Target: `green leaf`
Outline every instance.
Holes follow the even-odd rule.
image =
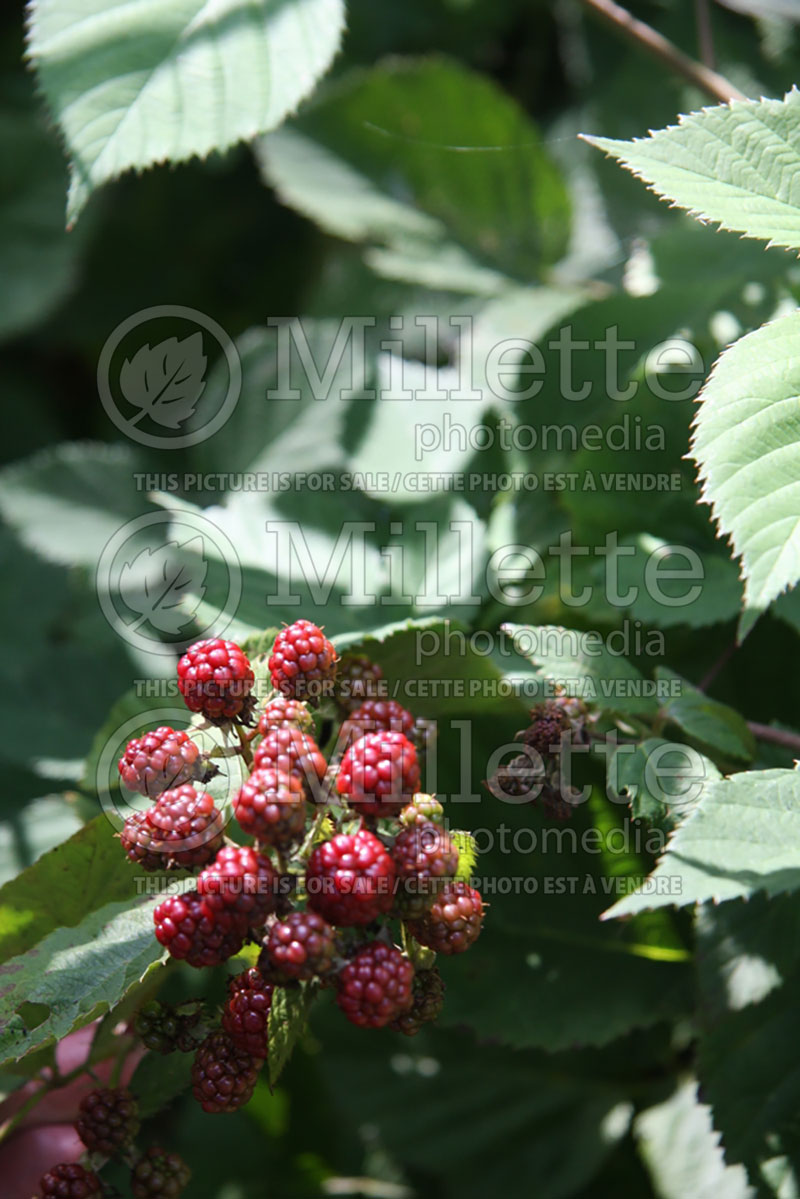
[[[510,637],[516,651],[533,664],[545,680],[563,686],[567,694],[579,697],[589,704],[611,711],[648,714],[658,710],[654,685],[643,677],[640,671],[623,657],[610,651],[599,632],[583,632],[550,625],[519,625],[507,623],[501,627]]]
[[[648,1168],[659,1199],[684,1199],[691,1195],[693,1199],[754,1199],[755,1194],[741,1166],[726,1166],[719,1143],[719,1134],[714,1132],[710,1107],[698,1101],[696,1080],[690,1079],[680,1084],[672,1096],[664,1102],[643,1111],[635,1120],[634,1131],[640,1152]]]
[[[800,1075],[796,1055],[788,1049],[793,1043],[792,1023],[800,1001],[800,979],[796,951],[800,922],[800,902],[796,893],[770,898],[760,895],[720,906],[704,905],[697,912],[700,1031],[698,1065],[704,1096],[713,1108],[715,1126],[721,1131],[728,1162],[744,1162],[758,1190],[783,1196],[797,1193],[790,1185],[779,1185],[780,1175],[794,1172],[795,1182],[800,1174],[800,1133],[796,1116],[800,1099]]]
[[[516,718],[524,717],[525,704],[505,681],[493,660],[472,640],[468,631],[456,622],[433,617],[390,624],[365,635],[334,638],[337,650],[365,654],[380,665],[388,685],[387,698],[394,698],[421,717],[443,720],[461,713],[474,714],[484,712]]]
[[[789,248],[800,248],[800,199],[796,190],[800,165],[800,93],[794,88],[783,100],[737,101],[678,117],[680,124],[650,133],[648,137],[628,142],[596,137],[586,138],[650,185],[658,195],[686,209],[700,219],[718,222],[722,227]]]
[[[609,760],[607,784],[609,795],[628,799],[632,816],[656,827],[669,831],[685,818],[693,803],[692,792],[697,790],[697,751],[687,751],[687,747],[661,738],[648,738],[638,746],[621,746]],[[706,779],[721,777],[718,770],[708,758],[701,758]]]
[[[312,88],[337,51],[344,24],[344,0],[253,0],[243,7],[230,0],[210,5],[202,0],[182,0],[155,8],[146,0],[80,1],[65,8],[55,0],[35,0],[31,10],[29,48],[43,91],[65,139],[72,167],[67,220],[74,222],[94,189],[130,168],[141,169],[166,160],[181,161],[226,148],[276,127]]]
[[[279,987],[275,989],[269,1016],[269,1051],[268,1064],[270,1085],[274,1087],[293,1051],[297,1041],[304,1033],[307,1027],[309,1011],[315,995],[315,989],[311,986],[303,984],[296,988]]]
[[[63,926],[76,927],[101,905],[123,900],[129,904],[136,894],[133,870],[121,850],[112,825],[105,815],[99,815],[62,844],[42,856],[32,866],[0,888],[0,961],[24,953],[47,935]]]
[[[680,689],[679,694],[669,699],[662,709],[667,720],[679,727],[691,741],[696,742],[709,752],[746,762],[752,761],[756,750],[755,739],[743,717],[732,708],[708,697],[674,672],[664,667],[656,667],[656,679],[679,683]]]
[[[14,878],[20,871],[80,829],[82,824],[73,804],[68,803],[62,796],[49,795],[31,800],[16,813],[0,823],[0,884]],[[4,769],[4,781],[9,777]]]
[[[452,61],[434,58],[423,60],[390,60],[366,72],[354,72],[339,81],[297,120],[264,140],[258,149],[265,175],[283,200],[337,236],[370,245],[369,264],[383,275],[466,292],[495,292],[507,285],[507,276],[528,282],[564,252],[568,231],[568,198],[559,173],[546,152],[537,131],[521,108],[488,79]]]
[[[154,936],[153,909],[163,899],[163,895],[134,902],[112,902],[92,912],[75,927],[58,928],[30,949],[0,966],[0,1063],[21,1058],[27,1052],[53,1040],[59,1040],[113,1007],[165,952]]]
[[[136,1068],[129,1085],[138,1102],[140,1116],[144,1119],[159,1113],[181,1094],[189,1090],[191,1083],[191,1072],[194,1054],[175,1051],[167,1056],[153,1052],[147,1053]]]
[[[718,902],[763,891],[771,895],[800,888],[800,772],[776,769],[744,772],[721,780],[710,780],[687,820],[677,828],[656,868],[645,887],[621,899],[604,916],[623,916],[670,904],[680,906],[711,899]]]
[[[800,579],[800,394],[794,367],[800,350],[800,314],[790,313],[742,338],[720,356],[699,398],[703,400],[695,421],[691,453],[698,465],[705,502],[709,503],[721,533],[729,537],[745,578],[745,611],[740,632],[745,633],[771,601]]]

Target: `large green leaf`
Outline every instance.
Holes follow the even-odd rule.
[[[705,1097],[713,1109],[715,1126],[721,1131],[727,1160],[745,1163],[758,1190],[784,1196],[798,1193],[780,1179],[794,1172],[796,1186],[800,1170],[800,1133],[796,1116],[800,1099],[800,1070],[793,1046],[792,1024],[800,1001],[800,978],[796,950],[800,925],[800,903],[795,893],[769,898],[762,895],[721,905],[702,905],[697,914],[698,965],[700,1029],[698,1067]]]
[[[703,219],[719,222],[722,227],[786,247],[800,248],[800,195],[797,182],[800,169],[800,94],[795,88],[782,100],[736,101],[679,117],[679,124],[650,133],[648,137],[627,142],[599,137],[586,138],[651,185],[654,191]]]
[[[736,555],[741,557],[744,577],[746,610],[741,623],[745,632],[768,604],[800,578],[800,389],[796,378],[800,341],[800,315],[791,312],[741,339],[721,355],[700,397],[702,403],[695,421],[692,449],[703,484],[703,499],[710,505],[721,532],[729,537]]]
[[[710,779],[687,820],[677,828],[646,887],[621,899],[606,915],[622,916],[670,904],[681,906],[710,899],[717,901],[749,896],[760,891],[773,895],[800,888],[800,772],[776,769],[741,773],[722,780]]]
[[[154,936],[153,910],[164,896],[139,900],[108,903],[87,915],[76,927],[58,928],[30,949],[0,966],[0,1061],[17,1060],[26,1053],[53,1040],[59,1040],[114,1006],[165,952]]]
[[[344,24],[344,0],[226,0],[212,5],[201,0],[179,0],[158,5],[146,0],[82,0],[66,7],[55,0],[35,0],[31,14],[29,47],[45,96],[62,130],[72,166],[67,218],[74,222],[93,189],[130,168],[140,169],[165,160],[180,161],[226,148],[277,126],[311,89],[337,51]]]
[[[123,900],[130,904],[136,895],[134,872],[125,858],[110,822],[105,815],[100,815],[60,845],[45,854],[26,870],[0,888],[0,959],[4,961],[31,948],[44,937],[63,926],[76,926],[101,905]]]
[[[659,1199],[739,1199],[754,1199],[755,1194],[741,1166],[726,1166],[719,1143],[719,1135],[714,1133],[709,1106],[698,1101],[696,1080],[690,1079],[680,1084],[672,1096],[664,1102],[645,1110],[636,1118],[634,1129],[639,1149],[648,1167]]]
[[[731,707],[710,698],[666,667],[657,667],[656,678],[674,685],[677,692],[664,704],[663,711],[668,721],[678,726],[692,742],[697,743],[706,750],[723,758],[749,762],[755,757],[755,740],[743,717]]]
[[[262,141],[259,151],[266,176],[281,198],[338,236],[370,245],[369,263],[385,275],[463,291],[495,292],[507,284],[507,275],[528,281],[564,251],[568,232],[568,199],[561,177],[543,147],[539,134],[522,110],[491,81],[452,61],[432,60],[393,60],[345,77],[299,119]]]
[[[568,694],[580,697],[586,702],[604,709],[626,713],[654,713],[658,708],[654,685],[645,680],[640,671],[625,658],[611,650],[597,631],[585,632],[548,625],[518,625],[509,623],[503,626],[503,631],[509,635],[517,652],[530,661],[545,680],[564,687]]]

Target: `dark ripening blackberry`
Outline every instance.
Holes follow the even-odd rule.
[[[281,631],[276,638],[268,664],[273,687],[288,698],[306,700],[315,706],[319,703],[321,697],[331,693],[336,672],[337,658],[335,649],[319,627],[307,620],[301,619]]]
[[[119,772],[126,787],[153,800],[166,791],[201,778],[206,767],[198,747],[185,731],[177,731],[165,725],[129,742],[118,764]]]
[[[190,711],[202,713],[210,721],[221,722],[233,719],[244,721],[249,719],[253,706],[252,691],[255,679],[249,660],[237,644],[217,637],[198,641],[179,659],[177,670],[179,689]]]
[[[237,1047],[255,1058],[266,1059],[268,1055],[269,1037],[269,1018],[274,986],[265,980],[258,968],[251,968],[229,980],[228,988],[229,994],[222,1014],[222,1027]]]
[[[403,829],[397,836],[392,850],[397,876],[397,888],[395,906],[397,913],[406,919],[422,915],[431,905],[435,896],[445,882],[453,878],[458,870],[459,855],[458,850],[446,831],[438,825],[428,822]]]
[[[343,968],[339,975],[337,1003],[349,1021],[361,1027],[380,1028],[390,1023],[411,1007],[413,1000],[412,986],[414,973],[413,965],[397,948],[382,941],[373,941],[362,948]]]
[[[206,1112],[219,1113],[235,1111],[245,1105],[251,1097],[264,1060],[238,1048],[227,1032],[219,1031],[210,1034],[196,1052],[192,1068],[192,1088],[194,1097]]]
[[[232,909],[213,910],[195,890],[182,895],[168,896],[154,911],[156,937],[168,950],[173,957],[197,968],[215,966],[238,953],[242,947],[247,933],[247,920]]]
[[[39,1188],[41,1199],[88,1199],[102,1194],[101,1184],[98,1176],[77,1163],[66,1163],[53,1166],[40,1179]]]
[[[299,776],[270,768],[260,768],[254,770],[242,785],[233,802],[234,816],[243,830],[261,843],[285,850],[304,835],[307,812],[304,787]]]
[[[330,974],[334,967],[336,952],[335,934],[333,928],[318,914],[311,910],[303,912],[295,911],[290,913],[281,921],[274,924],[270,932],[266,952],[271,968],[281,977],[301,980],[305,980]]]
[[[416,749],[403,733],[389,731],[368,733],[352,744],[344,754],[336,778],[336,791],[360,814],[371,819],[394,816],[408,803],[419,789],[420,773]]]
[[[415,1036],[424,1025],[435,1021],[440,1013],[444,1003],[445,985],[437,967],[426,970],[417,970],[414,977],[412,1005],[408,1010],[392,1021],[390,1028],[407,1036]]]
[[[353,834],[340,834],[317,846],[309,858],[306,873],[306,888],[309,907],[334,925],[349,926],[368,924],[389,911],[392,905],[395,880],[395,864],[380,840],[365,828]]]
[[[337,672],[335,698],[341,711],[348,713],[356,709],[368,699],[380,698],[383,673],[380,667],[364,655],[345,654],[341,659]]]
[[[95,1089],[81,1101],[75,1127],[79,1136],[88,1150],[110,1157],[131,1144],[139,1129],[137,1102],[127,1089]]]
[[[480,893],[465,882],[458,881],[445,884],[441,891],[435,898],[432,906],[420,919],[409,921],[407,927],[413,937],[422,945],[444,955],[458,954],[467,950],[477,939],[481,930],[483,918],[483,903]]]
[[[133,1199],[178,1199],[191,1178],[191,1170],[178,1154],[166,1152],[158,1146],[152,1146],[140,1157],[131,1170],[131,1188]]]

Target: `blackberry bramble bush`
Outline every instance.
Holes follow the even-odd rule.
[[[154,883],[151,936],[167,961],[195,973],[218,970],[228,994],[220,1008],[199,998],[171,1007],[147,995],[128,1018],[128,1044],[143,1046],[155,1060],[170,1053],[191,1057],[190,1093],[207,1115],[236,1112],[249,1102],[262,1074],[274,1084],[315,999],[333,998],[339,1015],[360,1029],[385,1029],[412,1037],[442,1010],[444,985],[435,967],[434,943],[450,955],[467,949],[479,933],[484,909],[477,891],[449,896],[461,864],[469,872],[474,857],[461,858],[457,842],[444,827],[444,808],[433,796],[422,794],[419,754],[404,730],[413,731],[414,716],[397,703],[366,700],[355,714],[319,691],[311,708],[311,682],[335,687],[337,656],[325,637],[305,620],[280,631],[271,654],[250,659],[235,643],[209,638],[188,649],[178,664],[179,688],[193,717],[187,731],[162,728],[133,739],[119,760],[122,780],[155,801],[128,816],[119,835],[118,854],[136,876]],[[64,1186],[91,1188],[105,1157],[128,1165],[135,1195],[178,1194],[187,1179],[184,1163],[158,1147],[139,1152],[136,1073],[128,1089],[97,1089],[83,1100],[76,1126],[89,1154],[85,1168],[61,1166]],[[275,687],[257,701],[256,681],[269,675]],[[208,792],[195,780],[200,770],[210,775]],[[359,679],[378,677],[360,661]],[[187,771],[167,778],[179,757]],[[189,771],[194,779],[161,789]]]

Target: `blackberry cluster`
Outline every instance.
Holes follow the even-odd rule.
[[[231,804],[236,837],[226,841],[214,803],[187,780],[159,795],[153,807],[130,817],[120,838],[130,861],[144,869],[179,866],[200,871],[182,892],[167,894],[154,909],[155,935],[171,956],[196,968],[214,967],[239,954],[249,941],[258,947],[257,963],[230,977],[225,1008],[211,1020],[200,1004],[173,1012],[152,1001],[141,1011],[136,1028],[146,1045],[157,1052],[193,1051],[192,1090],[205,1112],[235,1111],[248,1102],[269,1052],[271,1015],[283,988],[334,988],[343,1016],[362,1028],[388,1027],[409,1036],[438,1016],[445,991],[431,949],[450,955],[468,949],[480,931],[484,908],[478,892],[459,879],[459,850],[445,828],[442,805],[422,792],[413,713],[380,695],[381,671],[364,657],[346,659],[338,680],[336,651],[318,627],[303,619],[279,632],[267,663],[256,661],[254,670],[241,649],[230,642],[204,641],[190,648],[179,663],[179,685],[190,709],[211,722],[238,724],[239,755],[245,771]],[[159,757],[141,766],[137,742],[124,755],[144,778],[164,777],[163,749],[192,743],[172,730],[158,732]],[[140,1195],[156,1195],[150,1180],[168,1172],[168,1155],[153,1149],[135,1168]],[[251,705],[253,680],[266,664],[274,690],[256,713]],[[327,760],[317,741],[319,727],[341,756]],[[110,1144],[110,1121],[98,1133]]]

